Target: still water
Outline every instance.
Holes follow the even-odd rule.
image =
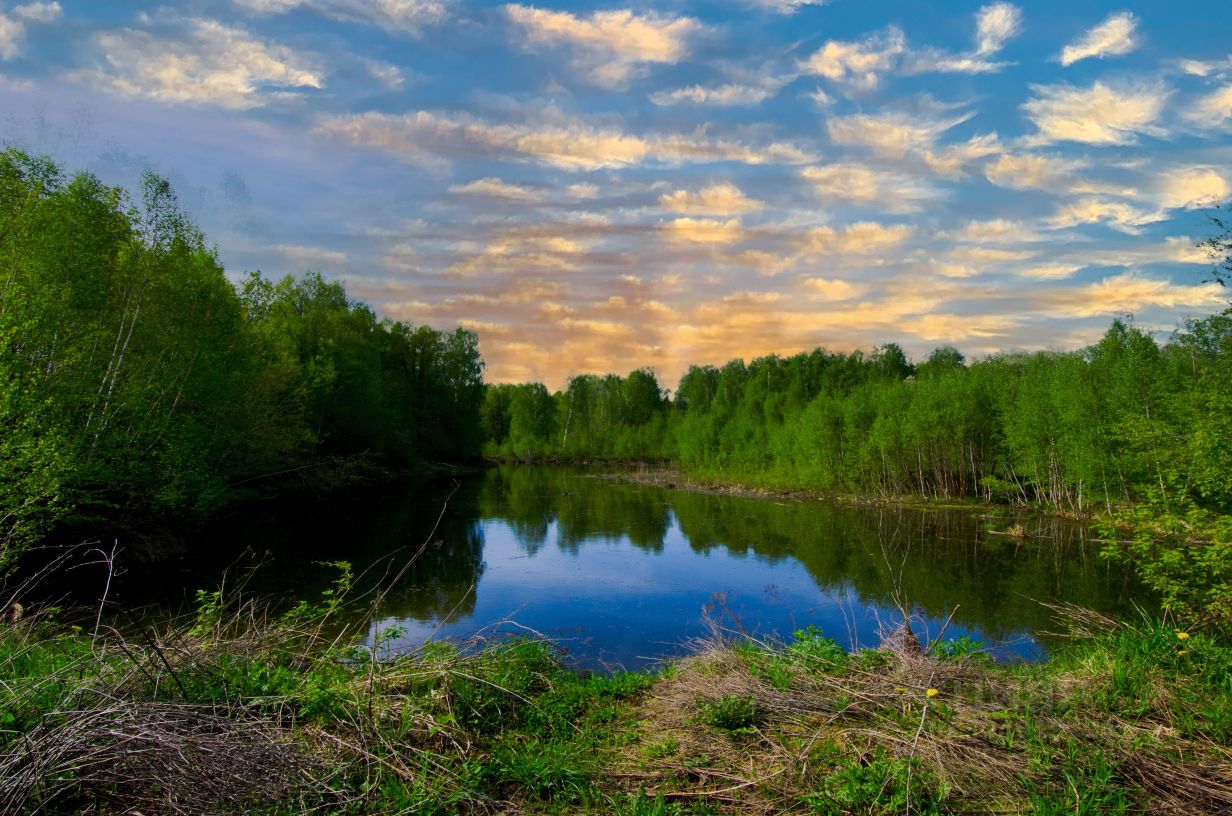
[[[366,628],[396,650],[432,640],[532,630],[557,640],[577,664],[594,669],[635,668],[682,651],[713,624],[759,636],[788,638],[793,630],[812,623],[846,646],[876,646],[879,632],[899,621],[905,608],[921,636],[936,635],[953,611],[946,639],[965,635],[985,643],[998,659],[1038,658],[1059,641],[1046,633],[1057,628],[1045,603],[1070,602],[1119,616],[1151,602],[1126,569],[1107,563],[1082,527],[1062,520],[1004,510],[923,510],[853,507],[814,501],[773,500],[699,493],[622,483],[572,468],[497,467],[452,483],[347,501],[273,509],[215,530],[217,563],[185,562],[156,579],[162,607],[186,602],[196,589],[216,587],[224,557],[249,546],[266,560],[252,587],[276,599],[313,598],[336,573],[320,562],[347,560],[370,577],[396,573],[419,551],[402,580],[387,594]],[[1005,534],[1019,524],[1026,535]]]

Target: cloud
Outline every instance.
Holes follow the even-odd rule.
[[[977,13],[976,54],[986,56],[999,52],[1007,41],[1019,33],[1022,22],[1022,11],[1008,2],[998,2],[981,8]]]
[[[1012,154],[1004,153],[985,167],[985,174],[989,181],[999,186],[1017,190],[1040,189],[1058,192],[1073,182],[1073,173],[1086,166],[1084,162],[1053,155],[1033,154]]]
[[[26,23],[42,24],[51,24],[60,18],[62,10],[59,2],[35,2],[14,7],[8,15],[0,10],[0,60],[8,61],[18,58],[26,33]]]
[[[574,52],[574,66],[584,80],[603,87],[621,87],[643,72],[645,63],[675,64],[688,55],[688,40],[703,28],[692,18],[667,16],[654,13],[639,15],[630,10],[596,11],[587,17],[514,4],[505,6],[506,15],[526,34],[528,45],[563,46]]]
[[[816,254],[871,254],[881,252],[903,244],[912,236],[914,229],[911,225],[899,224],[887,226],[874,222],[855,222],[839,230],[828,227],[817,227],[809,233],[809,250]]]
[[[803,280],[801,284],[805,289],[825,300],[834,301],[844,301],[860,296],[867,291],[867,287],[838,279],[828,279],[816,277],[811,277]]]
[[[1020,276],[1040,280],[1059,280],[1068,278],[1084,267],[1082,265],[1064,264],[1045,264],[1017,270]]]
[[[732,83],[711,87],[695,85],[668,91],[660,91],[650,95],[651,100],[655,105],[665,106],[685,104],[720,106],[729,106],[757,104],[776,94],[786,82],[776,80],[759,85]]]
[[[829,0],[749,0],[754,4],[777,12],[781,14],[793,14],[802,8],[809,6],[824,6]]]
[[[942,192],[909,175],[875,168],[854,162],[845,162],[803,168],[801,177],[812,184],[816,193],[824,199],[832,199],[866,205],[877,205],[889,212],[903,213],[919,210],[923,202],[942,198]]]
[[[27,22],[47,24],[55,22],[61,17],[62,9],[59,2],[35,2],[16,6],[12,9],[12,13],[15,18]]]
[[[324,267],[339,267],[345,265],[347,261],[347,255],[341,252],[318,247],[287,244],[282,244],[269,247],[273,251],[301,269],[320,269]]]
[[[739,215],[764,208],[763,202],[746,197],[738,187],[729,183],[722,183],[706,187],[694,192],[679,190],[661,196],[660,200],[663,207],[671,211],[683,214]]]
[[[634,166],[649,162],[670,164],[730,161],[748,164],[803,164],[813,159],[808,153],[791,144],[774,142],[760,147],[690,135],[662,135],[636,136],[613,128],[594,126],[577,120],[530,124],[493,124],[465,114],[442,115],[421,111],[412,114],[396,115],[376,112],[325,118],[317,125],[316,132],[364,147],[380,149],[410,161],[429,162],[439,157],[493,156],[535,161],[567,170],[588,170]]]
[[[238,5],[259,14],[280,14],[299,8],[308,8],[335,20],[374,25],[392,33],[420,35],[425,27],[444,21],[449,16],[445,3],[434,0],[233,0]]]
[[[1084,89],[1068,85],[1033,86],[1036,96],[1021,106],[1038,130],[1038,134],[1029,140],[1038,144],[1062,141],[1071,141],[1100,145],[1119,145],[1133,142],[1137,133],[1160,135],[1164,132],[1153,124],[1159,117],[1170,94],[1169,90],[1160,84],[1116,87],[1097,81],[1092,87]]]
[[[1116,230],[1130,234],[1137,234],[1142,226],[1162,220],[1166,216],[1158,211],[1142,210],[1124,202],[1092,197],[1086,197],[1063,205],[1046,223],[1051,227],[1060,229],[1089,224],[1103,223]]]
[[[871,89],[877,87],[883,74],[891,70],[899,57],[907,51],[906,39],[901,30],[891,26],[884,33],[872,35],[861,41],[851,42],[829,40],[803,64],[802,69],[810,73],[824,77],[834,82],[847,84],[859,89]]]
[[[989,59],[1000,51],[1008,40],[1017,35],[1021,29],[1022,13],[1018,7],[1006,2],[998,2],[980,8],[976,14],[976,31],[973,51],[953,53],[933,48],[925,48],[911,53],[905,58],[904,73],[911,74],[932,72],[980,74],[999,71],[1011,63],[993,61]]]
[[[1083,318],[1123,313],[1135,313],[1150,307],[1174,308],[1183,307],[1196,308],[1218,306],[1226,297],[1226,290],[1217,284],[1177,285],[1167,280],[1145,277],[1135,273],[1123,273],[1085,286],[1055,291],[1043,298],[1043,304],[1053,316]]]
[[[903,330],[924,340],[958,342],[974,338],[985,339],[1005,336],[1018,324],[1018,320],[1006,316],[988,315],[928,314],[918,317],[905,320],[899,324]]]
[[[932,171],[942,176],[953,177],[961,176],[965,165],[973,160],[1000,153],[1002,149],[995,134],[976,136],[964,143],[940,146],[936,143],[945,132],[971,118],[971,113],[944,119],[929,117],[912,117],[899,111],[870,115],[860,114],[843,117],[831,117],[827,123],[827,131],[832,142],[839,145],[864,147],[879,155],[899,159],[911,156],[920,160]]]
[[[1232,85],[1226,85],[1206,95],[1197,100],[1195,104],[1184,113],[1185,118],[1202,127],[1209,128],[1216,128],[1222,126],[1225,121],[1232,118]]]
[[[993,219],[984,221],[970,221],[957,230],[947,233],[942,236],[964,244],[1004,244],[1032,242],[1042,240],[1042,236],[1033,229],[1020,222],[1003,219]]]
[[[1232,188],[1226,178],[1210,167],[1190,167],[1163,173],[1160,177],[1159,204],[1165,209],[1194,208],[1211,207],[1229,198],[1232,193]]]
[[[1135,34],[1137,19],[1131,12],[1125,11],[1112,14],[1078,40],[1064,48],[1059,57],[1060,62],[1064,67],[1087,58],[1125,55],[1134,50],[1139,44]]]
[[[670,240],[680,242],[727,245],[743,240],[746,235],[738,220],[733,218],[725,221],[684,217],[667,222],[663,227],[664,235]]]
[[[483,178],[464,184],[451,186],[448,191],[455,194],[472,195],[526,202],[542,200],[542,192],[536,189],[505,182],[497,178]]]
[[[105,64],[100,67],[69,72],[70,79],[125,96],[142,96],[165,102],[207,104],[237,110],[255,108],[274,98],[294,93],[277,89],[322,89],[325,76],[314,60],[287,47],[259,39],[245,31],[208,19],[183,20],[185,31],[156,33],[129,28],[97,34],[95,41]]]
[[[401,89],[405,84],[406,78],[401,68],[392,64],[376,60],[364,59],[362,63],[372,78],[391,90]]]

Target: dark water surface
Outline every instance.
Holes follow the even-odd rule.
[[[579,664],[593,668],[633,668],[682,651],[687,640],[707,633],[706,618],[756,635],[788,637],[793,630],[812,623],[844,645],[876,646],[879,630],[902,619],[896,601],[908,608],[921,635],[935,635],[957,605],[946,639],[966,635],[984,642],[998,658],[1037,658],[1058,642],[1043,633],[1058,628],[1044,602],[1071,602],[1119,616],[1151,602],[1126,569],[1105,561],[1082,527],[1062,520],[1001,510],[924,510],[849,507],[813,501],[770,500],[696,493],[616,482],[570,468],[500,467],[442,486],[390,492],[357,500],[275,508],[234,520],[210,533],[212,558],[185,561],[121,583],[122,602],[171,609],[188,607],[197,589],[217,588],[223,566],[247,546],[265,555],[249,591],[277,599],[314,598],[337,573],[320,562],[347,560],[359,571],[377,564],[371,575],[398,571],[426,540],[430,542],[367,624],[370,638],[384,632],[394,651],[433,639],[530,629],[558,640]],[[1023,525],[1026,536],[1005,535],[1015,525]]]

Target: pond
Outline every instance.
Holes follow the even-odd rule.
[[[1051,604],[1074,603],[1116,616],[1152,603],[1129,571],[1098,556],[1100,546],[1082,526],[1065,520],[1001,508],[951,510],[853,506],[826,502],[717,495],[620,482],[577,468],[500,466],[442,485],[383,491],[360,499],[265,508],[234,519],[208,533],[210,557],[132,571],[118,583],[117,600],[166,609],[190,607],[196,589],[217,588],[224,566],[247,546],[263,561],[248,591],[281,600],[314,598],[338,573],[325,562],[345,560],[370,580],[407,569],[367,622],[368,637],[395,651],[435,639],[532,632],[552,637],[580,666],[597,669],[637,668],[683,651],[714,627],[761,637],[786,638],[795,630],[812,624],[845,646],[876,646],[880,633],[900,621],[904,609],[921,637],[936,637],[953,614],[944,639],[966,636],[984,643],[997,659],[1038,659],[1058,643]],[[232,564],[231,580],[252,558]]]

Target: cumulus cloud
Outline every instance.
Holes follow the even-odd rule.
[[[259,14],[275,14],[287,12],[299,8],[307,8],[336,20],[375,25],[389,32],[416,35],[421,34],[424,28],[443,21],[449,15],[446,5],[438,0],[233,0],[238,5]]]
[[[828,227],[819,227],[809,232],[809,250],[816,254],[873,254],[894,248],[906,242],[913,235],[914,227],[906,224],[884,225],[874,222],[855,222],[839,230]]]
[[[142,96],[165,102],[210,104],[232,109],[250,109],[267,103],[272,98],[294,93],[283,89],[321,89],[325,75],[314,59],[281,45],[262,40],[243,30],[209,19],[188,19],[182,32],[153,32],[129,28],[100,33],[94,38],[103,64],[98,67],[70,72],[69,78],[111,92],[127,96]]]
[[[587,170],[633,166],[648,162],[671,164],[733,161],[748,164],[802,164],[813,159],[806,151],[787,143],[776,142],[759,146],[695,135],[633,135],[614,128],[591,125],[580,121],[564,121],[536,124],[493,124],[465,114],[440,114],[424,111],[400,116],[376,112],[326,118],[317,126],[317,132],[360,146],[384,150],[408,161],[426,162],[441,157],[492,156],[535,161],[567,170]]]
[[[13,60],[19,56],[26,34],[27,23],[51,24],[60,18],[62,11],[59,2],[35,2],[14,7],[8,14],[0,10],[0,60]]]
[[[684,217],[667,222],[663,227],[664,236],[672,241],[705,244],[729,245],[745,239],[746,235],[738,219],[719,220]]]
[[[675,17],[651,13],[639,15],[629,10],[597,11],[586,17],[510,3],[504,8],[509,19],[522,29],[529,46],[565,47],[573,51],[575,68],[584,79],[602,87],[622,87],[631,79],[642,74],[647,63],[676,63],[689,54],[689,40],[701,30],[701,24],[689,17]]]
[[[1023,104],[1022,108],[1038,129],[1038,134],[1031,140],[1037,143],[1071,141],[1100,145],[1117,145],[1133,142],[1137,134],[1161,135],[1164,131],[1155,125],[1171,93],[1162,85],[1113,86],[1097,81],[1088,89],[1063,84],[1054,86],[1032,86],[1036,96]]]
[[[758,210],[764,207],[764,202],[749,198],[735,185],[728,183],[722,183],[705,187],[695,192],[684,190],[677,190],[669,194],[663,194],[660,199],[662,207],[671,211],[683,214],[738,215]]]
[[[1087,58],[1125,55],[1133,51],[1139,43],[1135,33],[1137,20],[1131,12],[1125,11],[1112,14],[1073,43],[1065,47],[1058,58],[1065,67]]]

